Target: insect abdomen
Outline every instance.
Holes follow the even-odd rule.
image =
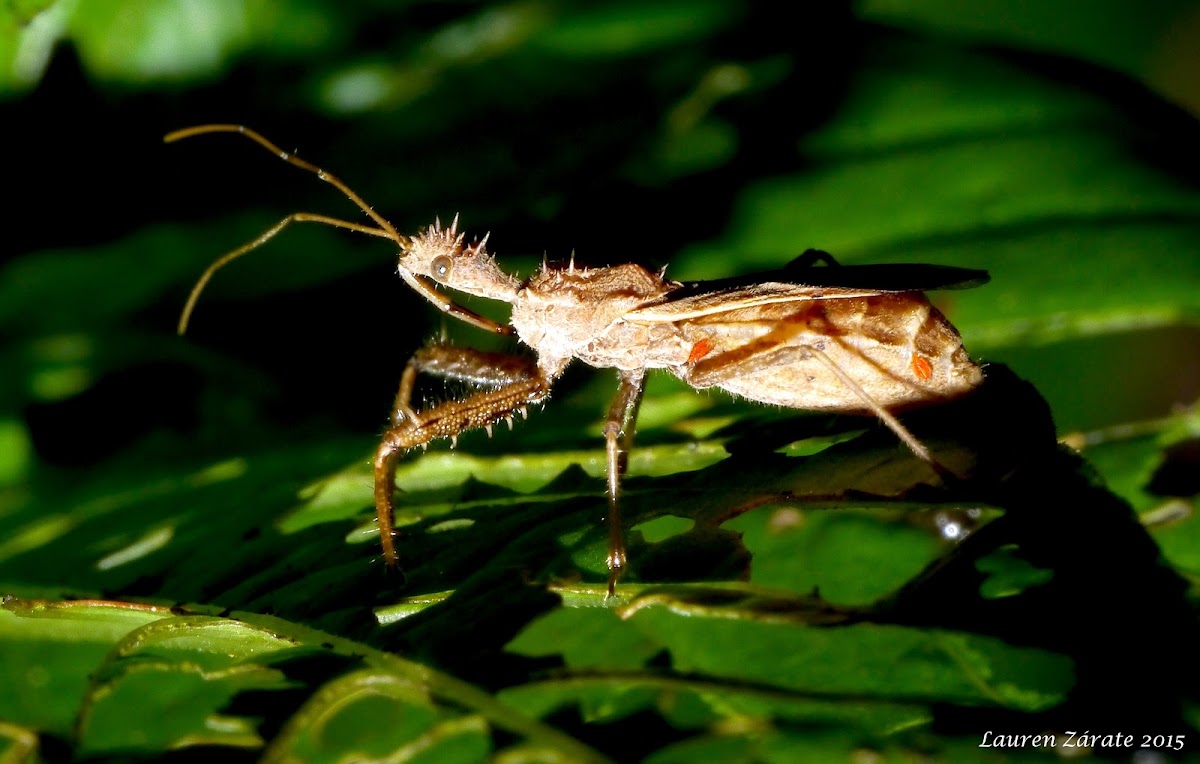
[[[964,350],[960,336],[942,314],[919,292],[811,301],[780,306],[753,321],[698,322],[689,327],[689,339],[695,343],[705,342],[716,348],[685,372],[698,380],[708,377],[714,385],[751,400],[805,410],[870,412],[860,393],[849,386],[829,365],[833,364],[879,404],[893,410],[959,397],[980,384],[983,373]]]

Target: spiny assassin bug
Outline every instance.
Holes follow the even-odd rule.
[[[314,222],[391,240],[399,247],[398,272],[402,279],[439,310],[489,332],[514,335],[534,351],[536,358],[435,344],[416,351],[403,373],[390,422],[374,456],[374,498],[385,563],[394,569],[400,563],[395,542],[393,493],[397,458],[413,448],[475,428],[487,429],[547,400],[554,384],[572,360],[617,371],[618,388],[604,425],[608,505],[608,595],[627,564],[618,499],[648,369],[663,369],[697,389],[716,387],[757,402],[804,410],[874,414],[921,460],[940,468],[928,450],[891,412],[958,398],[982,384],[982,369],[970,359],[955,328],[926,298],[923,291],[977,286],[989,280],[986,271],[931,265],[840,266],[829,254],[811,249],[779,270],[721,281],[679,283],[634,263],[596,268],[546,266],[524,281],[502,271],[486,249],[487,237],[469,243],[454,221],[448,228],[436,223],[415,236],[403,235],[338,178],[280,148],[253,130],[239,125],[211,124],[181,129],[165,136],[166,143],[208,133],[238,133],[340,190],[372,221],[372,226],[308,212],[291,213],[253,240],[215,260],[199,278],[186,303],[177,329],[183,334],[202,290],[217,270],[269,241],[293,222]],[[409,405],[418,374],[465,382],[482,389],[418,412]],[[502,325],[463,308],[435,286],[511,304],[510,325]]]

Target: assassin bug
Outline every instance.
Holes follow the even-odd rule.
[[[454,221],[448,228],[436,223],[415,236],[402,235],[338,178],[281,149],[253,130],[238,125],[210,124],[174,131],[163,138],[167,143],[206,133],[238,133],[339,189],[372,220],[373,226],[305,212],[291,214],[251,241],[214,261],[198,280],[187,301],[178,328],[183,334],[200,293],[217,269],[269,241],[292,222],[314,222],[388,239],[400,247],[398,274],[439,310],[488,331],[514,335],[535,352],[537,359],[433,344],[414,353],[403,373],[390,424],[374,454],[374,498],[384,558],[389,568],[399,565],[393,521],[394,476],[398,458],[412,448],[474,428],[486,429],[548,399],[553,384],[572,360],[617,371],[618,387],[604,426],[607,474],[609,595],[627,562],[617,499],[648,369],[665,369],[697,389],[717,387],[754,401],[796,409],[874,414],[921,460],[938,467],[931,453],[896,418],[891,411],[960,397],[982,383],[982,369],[970,359],[956,330],[922,293],[926,290],[975,286],[989,279],[985,271],[930,265],[840,266],[826,253],[811,249],[780,270],[727,281],[679,283],[632,263],[602,268],[544,267],[524,282],[502,271],[486,250],[487,237],[469,243]],[[421,373],[470,383],[484,389],[419,412],[409,406],[415,381]],[[434,285],[511,304],[510,326],[498,324],[458,305]]]

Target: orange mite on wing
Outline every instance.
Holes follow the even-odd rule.
[[[930,380],[933,375],[933,369],[931,364],[927,359],[915,354],[912,357],[912,370],[917,377],[922,380]]]
[[[687,363],[692,364],[696,363],[710,353],[714,349],[714,345],[709,339],[702,339],[694,345],[690,352]]]

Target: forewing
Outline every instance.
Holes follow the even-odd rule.
[[[625,320],[647,323],[671,322],[702,317],[740,309],[772,304],[875,296],[881,293],[878,289],[859,289],[827,288],[779,282],[765,282],[737,288],[720,289],[697,293],[691,292],[691,284],[670,295],[666,301],[635,309],[625,314]]]
[[[918,264],[881,264],[877,265],[858,265],[796,266],[734,279],[686,283],[662,301],[636,309],[626,314],[625,319],[650,323],[686,320],[737,309],[780,303],[865,297],[883,294],[969,288],[985,284],[990,278],[987,271],[949,266]]]

